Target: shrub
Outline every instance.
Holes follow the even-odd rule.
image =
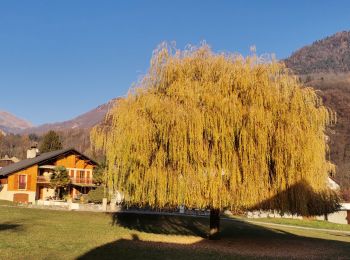
[[[86,194],[81,194],[80,199],[80,203],[83,203],[84,204],[88,202],[88,195]]]
[[[98,203],[102,203],[103,198],[105,198],[107,193],[107,192],[104,187],[98,187],[94,190],[91,190],[88,194],[87,198],[89,202]]]

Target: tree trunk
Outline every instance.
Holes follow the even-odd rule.
[[[212,240],[219,239],[220,231],[220,210],[218,209],[211,209],[210,212],[210,228],[209,239]]]

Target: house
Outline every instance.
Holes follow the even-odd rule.
[[[340,189],[340,185],[333,177],[329,176],[327,180],[327,184],[328,188],[332,189],[330,190],[339,191]]]
[[[10,158],[8,155],[6,155],[2,158],[0,158],[0,170],[3,167],[5,167],[9,165],[14,163],[19,162],[19,159],[15,157]]]
[[[95,187],[93,181],[93,170],[97,163],[85,155],[72,148],[59,150],[37,155],[37,148],[32,148],[27,153],[27,159],[9,165],[0,169],[0,199],[18,202],[29,202],[33,203],[37,200],[47,200],[55,197],[55,190],[50,187],[50,178],[56,166],[62,166],[67,169],[72,182],[67,189],[72,198],[76,197],[80,194],[85,194]]]

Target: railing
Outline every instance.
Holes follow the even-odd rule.
[[[75,184],[93,184],[93,182],[92,178],[78,178],[70,177],[72,183]],[[50,177],[48,176],[37,176],[37,182],[40,183],[49,183],[50,181]]]
[[[93,182],[91,178],[71,178],[72,183],[81,184],[92,184]]]
[[[50,177],[46,176],[37,176],[37,182],[40,183],[49,183],[50,181]]]

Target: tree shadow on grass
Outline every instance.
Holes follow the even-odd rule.
[[[0,223],[0,233],[1,231],[12,230],[19,230],[21,227],[22,226],[18,224],[14,224],[7,222],[3,223]]]
[[[169,216],[129,213],[118,213],[112,215],[113,223],[131,230],[132,239],[120,239],[93,249],[78,258],[81,259],[194,259],[231,259],[262,258],[266,259],[287,258],[298,258],[333,259],[341,258],[346,259],[350,254],[350,243],[333,240],[331,233],[324,233],[324,238],[309,238],[300,233],[294,234],[283,228],[270,228],[245,222],[240,220],[222,220],[221,240],[213,241],[205,239],[208,229],[209,219],[185,216]],[[165,234],[164,238],[157,237],[155,241],[141,240],[142,233]],[[200,238],[191,243],[186,243],[186,236],[195,236]]]
[[[151,214],[145,214],[122,212],[124,213],[116,213],[112,214],[112,225],[118,225],[127,228],[131,230],[136,230],[147,233],[175,235],[198,236],[204,238],[207,234],[207,227],[208,223],[202,218],[197,218],[189,216],[175,216],[171,215]]]

